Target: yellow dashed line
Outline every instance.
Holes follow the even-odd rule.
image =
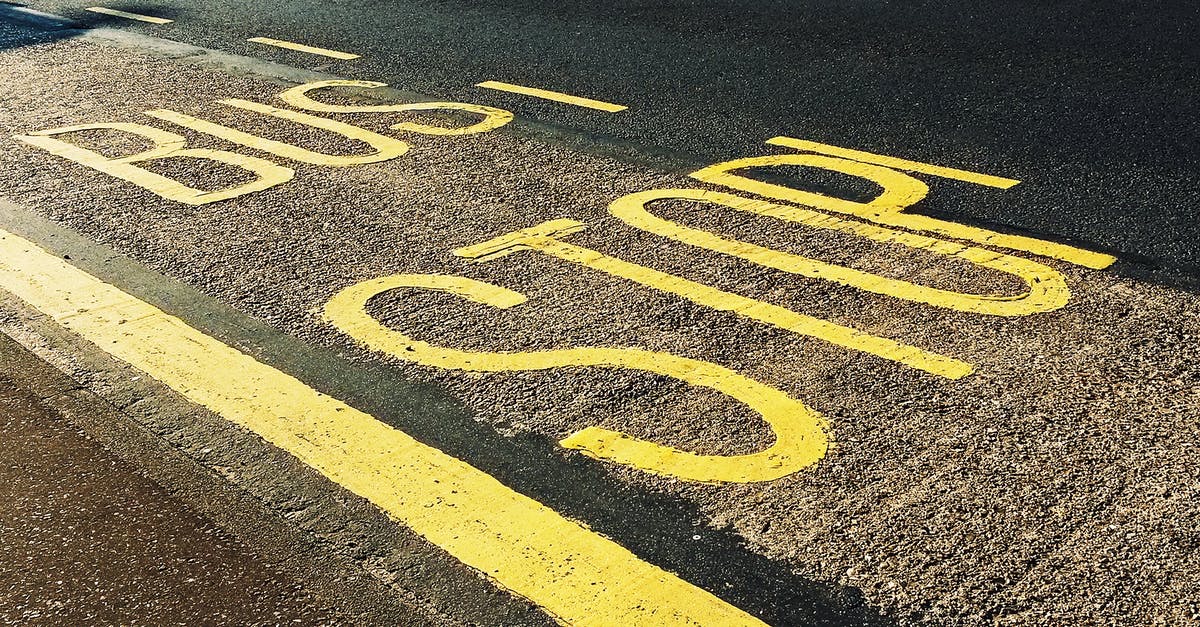
[[[172,23],[173,20],[118,10],[101,7],[89,7],[85,9],[91,12],[145,22],[159,25]]]
[[[511,592],[528,599],[565,624],[580,625],[762,625],[760,621],[670,573],[645,562],[621,546],[504,485],[486,473],[417,440],[189,326],[185,322],[86,273],[19,236],[0,230],[0,286],[79,336],[170,387],[189,400],[207,408],[291,454],[346,489],[371,501],[388,515]]]
[[[246,40],[251,42],[274,46],[297,51],[320,55],[342,60],[349,60],[359,58],[360,55],[342,52],[323,48],[315,47],[288,41],[263,37],[256,37]]]
[[[484,81],[475,86],[491,89],[531,96],[565,103],[609,112],[618,112],[626,110],[626,106],[606,102],[552,91],[495,81]]]

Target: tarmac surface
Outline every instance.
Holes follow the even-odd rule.
[[[942,14],[930,3],[902,22],[913,39],[864,42],[816,69],[798,63],[851,22],[865,32],[895,10],[853,3],[804,26],[823,35],[810,42],[786,24],[799,21],[781,7],[716,4],[717,10],[633,20],[633,8],[596,16],[574,5],[460,6],[442,3],[372,13],[378,24],[351,37],[332,29],[365,22],[343,3],[298,21],[302,8],[233,20],[228,8],[119,7],[177,19],[156,35],[286,62],[293,52],[262,52],[242,40],[304,30],[305,42],[364,55],[307,71],[112,30],[38,32],[9,25],[1,58],[0,132],[9,137],[90,122],[136,122],[183,135],[191,148],[226,150],[287,164],[295,176],[268,188],[210,204],[186,204],[22,141],[0,142],[0,226],[242,351],[485,473],[768,624],[1186,624],[1200,620],[1200,517],[1195,418],[1200,415],[1200,299],[1194,291],[1194,196],[1195,97],[1171,91],[1194,70],[1194,52],[1176,41],[1194,15],[1175,5],[1137,14],[1139,26],[1097,43],[1130,14],[1117,5],[1096,13],[1025,7],[1064,22],[1039,22],[1037,40],[1013,31],[1009,14],[972,13],[973,37],[952,36],[919,18]],[[0,327],[177,450],[254,498],[264,509],[380,581],[382,590],[444,623],[545,624],[552,616],[486,579],[311,468],[112,360],[15,298],[7,299]],[[1008,190],[922,175],[931,190],[914,212],[1114,255],[1116,264],[1099,269],[986,241],[993,254],[947,254],[932,245],[862,235],[883,217],[830,223],[759,205],[713,203],[719,192],[790,205],[785,199],[688,175],[718,160],[788,152],[761,142],[779,134],[1021,180]],[[233,98],[295,109],[284,90],[331,77],[395,81],[396,92],[322,90],[318,101],[362,108],[429,97],[507,107],[519,118],[495,131],[455,136],[393,128],[401,122],[461,127],[480,117],[406,111],[314,114],[407,142],[407,153],[343,168],[285,159],[273,143],[241,147],[143,113],[170,109],[329,156],[370,151],[338,134],[216,103]],[[780,429],[735,398],[670,369],[678,358],[710,364],[772,389],[818,413],[829,447],[783,476],[699,478],[655,460],[614,464],[565,445],[594,426],[709,458],[747,456],[771,447]],[[520,292],[528,302],[497,309],[444,288],[386,290],[362,309],[404,340],[395,351],[346,325],[328,306],[344,289],[382,277],[417,274],[462,277]],[[626,104],[633,114],[623,117],[466,89],[483,79],[510,80]],[[875,198],[879,188],[855,177],[811,168],[762,180],[859,203]],[[251,181],[244,169],[166,158],[142,166],[197,189],[227,189]],[[557,23],[517,46],[505,38],[475,49],[456,41],[492,32],[478,28],[436,29],[432,11],[488,22],[498,34],[532,13]],[[636,365],[571,363],[546,368],[500,356],[581,347],[642,351]],[[589,20],[591,37],[624,54],[601,72],[596,44],[579,46],[572,65],[533,62],[560,48],[578,20]],[[113,157],[147,149],[147,141],[112,128],[55,136]],[[787,95],[799,84],[823,85],[789,109],[770,99],[746,110],[738,84],[758,77]],[[699,199],[675,192],[647,206],[671,228],[613,210],[616,200],[647,190],[709,191]],[[526,238],[523,245],[480,246],[494,238],[556,220],[580,222],[555,237],[573,249]],[[1133,97],[1124,82],[1149,81],[1160,87],[1123,123],[1092,134],[1096,116],[1120,117]],[[721,253],[703,232],[784,254]],[[668,84],[639,73],[648,58],[679,60]],[[700,31],[707,34],[717,78],[698,79]],[[1063,112],[1046,86],[1057,80],[1083,104]],[[865,275],[919,287],[894,289],[843,277]],[[747,45],[747,22],[778,46]],[[416,56],[412,30],[440,35]],[[817,319],[859,332],[848,338],[803,320]],[[821,269],[810,273],[773,266],[799,258]],[[1034,91],[1053,101],[1036,107],[1013,91]],[[712,95],[706,114],[680,94]],[[1076,60],[1051,72],[1050,49]],[[436,347],[469,352],[465,368]],[[1121,56],[1144,33],[1142,57]],[[1020,125],[1004,103],[1025,102]],[[903,348],[876,349],[869,336]],[[970,87],[976,101],[951,96]],[[963,74],[981,56],[989,65]],[[972,57],[952,53],[970,42]]]
[[[358,54],[360,59],[333,62],[340,72],[450,99],[519,108],[524,115],[642,144],[673,149],[712,162],[762,152],[765,138],[784,135],[1016,178],[1025,182],[1005,195],[978,195],[963,200],[931,196],[921,211],[1067,240],[1173,270],[1156,279],[1195,287],[1200,265],[1200,227],[1191,209],[1200,199],[1191,179],[1197,168],[1200,115],[1193,88],[1200,75],[1200,51],[1194,43],[1200,16],[1190,1],[1035,2],[969,3],[947,0],[895,3],[859,0],[834,4],[809,0],[616,1],[599,4],[582,0],[447,0],[436,2],[207,1],[177,0],[112,5],[176,20],[160,26],[124,21],[123,27],[197,45],[305,67],[330,67],[330,60],[246,42],[248,38],[267,35]],[[491,79],[567,92],[631,107],[614,116],[477,88],[476,83]],[[92,4],[73,0],[38,0],[30,5],[91,23],[112,24],[111,19],[81,10]]]
[[[245,546],[202,517],[63,420],[30,393],[7,380],[0,380],[0,414],[3,418],[0,472],[4,506],[0,512],[0,537],[5,548],[0,564],[0,623],[11,625],[113,624],[138,625],[253,624],[262,625],[314,625],[335,623],[336,615],[312,600],[287,574],[267,566]]]

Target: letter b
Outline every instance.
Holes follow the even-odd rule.
[[[199,205],[219,201],[262,190],[292,180],[295,170],[263,159],[220,150],[186,148],[186,139],[182,136],[142,124],[113,122],[85,124],[41,131],[14,137],[18,140],[140,186],[168,199],[191,205]],[[205,159],[239,167],[251,172],[258,177],[253,181],[213,191],[195,189],[168,177],[150,171],[135,164],[166,158],[182,158]],[[65,133],[102,129],[122,131],[149,139],[155,145],[151,149],[124,157],[109,157],[53,137]]]

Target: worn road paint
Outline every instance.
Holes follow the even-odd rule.
[[[392,129],[442,136],[475,134],[494,130],[512,121],[514,117],[512,113],[503,109],[468,103],[444,102],[401,103],[385,105],[341,105],[318,102],[310,98],[307,93],[320,89],[340,87],[367,89],[385,87],[386,83],[356,80],[323,80],[304,84],[288,89],[278,95],[281,99],[295,107],[311,111],[334,113],[379,113],[448,110],[462,111],[483,116],[481,122],[463,127],[444,127],[405,122],[392,125]]]
[[[113,122],[76,125],[15,136],[15,139],[142,187],[165,198],[191,205],[199,205],[227,199],[262,190],[290,181],[294,176],[294,170],[263,159],[220,150],[185,148],[187,142],[183,136],[141,124]],[[188,158],[214,161],[243,168],[257,176],[255,180],[221,190],[208,191],[196,189],[133,164],[168,158]],[[93,130],[115,130],[137,135],[151,141],[155,146],[149,150],[124,157],[109,157],[52,137],[55,135]]]
[[[1050,257],[1094,269],[1102,269],[1115,262],[1115,257],[1045,240],[1023,236],[1011,235],[921,215],[903,212],[928,195],[928,185],[899,170],[906,169],[940,176],[948,173],[959,179],[968,172],[958,170],[937,172],[939,167],[844,149],[835,149],[841,156],[837,157],[812,153],[772,155],[738,159],[717,164],[698,170],[689,175],[696,179],[783,201],[856,216],[883,225],[935,233],[953,238]],[[748,168],[798,166],[821,168],[865,179],[881,186],[882,192],[867,204],[755,180],[731,172]],[[804,141],[778,137],[771,140],[774,144],[811,148]],[[870,157],[866,161],[850,158],[859,155]],[[814,144],[826,152],[833,148]]]
[[[792,332],[824,340],[836,345],[870,354],[950,379],[961,378],[973,372],[973,366],[962,361],[813,317],[797,313],[782,307],[728,292],[561,241],[560,237],[581,231],[586,225],[573,220],[559,219],[503,235],[483,243],[454,250],[454,255],[485,262],[521,250],[534,250],[679,296],[701,305],[723,311],[727,311]]]
[[[492,352],[462,351],[421,342],[379,323],[366,309],[370,299],[393,290],[413,288],[450,293],[483,305],[506,309],[525,303],[525,296],[508,289],[464,277],[422,274],[401,274],[362,282],[338,293],[325,306],[325,319],[369,348],[405,360],[440,368],[484,372],[543,370],[566,367],[601,367],[639,370],[676,378],[689,384],[709,388],[740,401],[759,414],[770,426],[776,439],[770,447],[753,454],[729,456],[701,455],[635,438],[625,433],[590,426],[560,441],[561,445],[597,458],[654,473],[697,482],[753,482],[768,481],[792,474],[819,461],[827,451],[826,425],[820,416],[783,392],[712,363],[669,354],[626,347],[590,347],[524,352]]]
[[[360,55],[306,45],[288,41],[264,37],[256,37],[246,40],[250,42],[274,46],[291,50],[324,56],[342,60],[352,60],[360,57]]]
[[[174,21],[169,19],[129,12],[101,7],[89,7],[85,10],[95,13],[118,17],[160,25],[172,23]]]
[[[363,155],[331,155],[312,151],[282,142],[265,138],[196,117],[166,109],[147,111],[146,115],[245,146],[301,162],[332,167],[344,167],[375,163],[392,159],[408,152],[409,145],[403,141],[375,133],[346,123],[304,113],[239,99],[228,99],[219,102],[226,105],[329,131],[370,145],[376,151]]]
[[[476,86],[496,90],[530,96],[608,112],[618,112],[626,110],[626,106],[606,102],[543,89],[528,87],[496,81],[489,80],[477,84]]]
[[[792,148],[798,151],[820,153],[866,163],[871,163],[899,170],[915,172],[987,186],[1006,189],[1019,184],[1019,180],[973,172],[959,169],[935,165],[845,148],[783,136],[779,136],[766,140],[768,144]]]
[[[666,189],[633,193],[610,203],[609,212],[632,226],[675,240],[740,258],[770,268],[814,278],[827,280],[875,293],[963,312],[1002,316],[1022,316],[1059,309],[1069,301],[1070,293],[1062,274],[1045,265],[1034,261],[924,236],[879,227],[793,206],[785,206],[725,193],[698,189]],[[717,204],[742,211],[866,238],[881,243],[894,244],[966,261],[980,267],[1010,274],[1022,280],[1028,288],[1022,295],[976,295],[923,286],[720,236],[704,230],[688,227],[653,215],[646,207],[650,202],[670,200],[692,201]]]
[[[0,287],[103,350],[174,389],[184,397],[259,435],[350,491],[371,501],[387,514],[510,591],[527,598],[564,623],[580,625],[762,625],[760,621],[670,573],[641,560],[626,549],[501,484],[491,476],[304,384],[300,381],[198,331],[181,320],[90,275],[23,238],[0,229]]]

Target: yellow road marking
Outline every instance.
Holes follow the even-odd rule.
[[[618,112],[626,110],[626,106],[606,102],[543,89],[528,87],[491,80],[476,84],[475,86],[496,90],[541,98],[608,112]]]
[[[1102,269],[1115,262],[1115,257],[1041,239],[1002,233],[905,211],[926,196],[930,190],[925,183],[901,170],[906,169],[928,173],[941,172],[940,167],[828,146],[843,156],[815,153],[781,154],[737,159],[705,167],[690,174],[695,179],[782,201],[855,216],[881,225],[935,233],[943,236],[1050,257],[1094,269]],[[733,172],[744,168],[799,166],[820,168],[862,178],[879,185],[883,190],[873,200],[863,203],[756,180]],[[810,143],[778,137],[772,140],[775,144],[811,148]],[[955,178],[972,173],[954,171]],[[863,160],[849,157],[863,155]],[[890,163],[896,166],[880,165]]]
[[[298,108],[320,112],[343,113],[377,113],[427,111],[445,109],[463,111],[482,116],[482,121],[468,126],[452,128],[405,122],[394,124],[389,128],[432,135],[447,136],[467,135],[491,131],[512,121],[514,115],[506,110],[474,104],[454,102],[433,102],[401,103],[382,105],[339,105],[320,102],[310,98],[307,92],[334,87],[347,87],[365,89],[372,89],[387,86],[382,82],[353,80],[326,80],[303,84],[286,90],[277,95],[284,101]]]
[[[559,237],[581,231],[586,225],[573,220],[559,219],[503,235],[483,243],[458,249],[452,252],[457,256],[487,261],[521,250],[536,250],[546,254],[686,298],[700,305],[723,311],[727,311],[795,333],[818,338],[836,345],[870,354],[950,379],[959,379],[971,373],[974,367],[965,362],[818,318],[797,313],[786,308],[725,291],[650,268],[605,255],[597,251],[563,242]]]
[[[134,13],[102,7],[89,7],[85,9],[91,12],[130,19],[159,25],[172,23],[174,20]]]
[[[251,42],[274,46],[297,51],[329,57],[342,60],[349,60],[359,58],[360,55],[306,45],[288,41],[264,37],[256,37],[246,40]]]
[[[113,122],[85,124],[40,131],[13,137],[18,140],[142,187],[165,198],[191,205],[199,205],[219,201],[262,190],[290,181],[294,177],[295,171],[267,160],[221,150],[203,149],[186,149],[187,141],[183,136],[141,124]],[[175,180],[140,167],[134,164],[169,158],[184,158],[214,161],[243,168],[256,175],[255,180],[221,190],[207,191],[192,188]],[[116,130],[140,136],[151,141],[155,146],[146,151],[123,157],[109,157],[55,138],[55,135],[92,130]]]
[[[762,625],[760,621],[666,571],[641,560],[626,549],[501,484],[491,476],[304,384],[300,381],[198,331],[181,320],[90,275],[17,235],[0,230],[0,286],[101,349],[171,387],[184,397],[259,435],[350,491],[368,499],[387,514],[510,591],[532,601],[564,623],[580,625]]]
[[[882,155],[783,136],[778,136],[767,140],[768,144],[782,146],[804,151],[820,153],[866,163],[871,163],[901,170],[916,172],[988,186],[1004,189],[1020,184],[1018,180],[978,173],[964,170],[918,162]]]
[[[823,213],[793,206],[785,206],[716,191],[692,189],[664,189],[632,193],[609,204],[610,213],[630,225],[672,239],[744,259],[763,266],[813,278],[827,280],[879,294],[964,312],[1001,316],[1023,316],[1062,308],[1069,301],[1070,293],[1063,275],[1054,269],[1035,261],[925,236],[842,219]],[[772,217],[816,228],[833,230],[883,243],[896,244],[939,255],[956,258],[981,267],[1013,275],[1025,283],[1027,290],[1019,295],[978,295],[933,288],[829,263],[721,236],[705,230],[688,227],[652,214],[646,205],[658,200],[688,200],[721,205],[750,213]]]
[[[792,474],[819,461],[828,450],[824,422],[820,416],[783,392],[712,363],[628,347],[614,348],[589,347],[512,353],[464,351],[436,346],[413,339],[380,323],[366,311],[368,301],[381,294],[401,288],[414,288],[447,292],[481,304],[507,309],[527,302],[525,296],[511,290],[463,277],[407,273],[371,280],[344,289],[325,305],[325,319],[368,347],[410,361],[441,368],[487,372],[540,370],[567,367],[601,367],[634,369],[674,377],[691,385],[707,387],[739,400],[758,413],[770,425],[776,441],[767,449],[752,454],[731,456],[701,455],[638,439],[616,431],[590,426],[560,441],[561,445],[598,458],[655,473],[697,482],[749,482],[768,481]]]
[[[219,102],[226,105],[329,131],[370,145],[375,151],[364,155],[332,155],[312,151],[289,144],[265,138],[189,115],[165,109],[146,111],[147,115],[252,148],[272,153],[282,157],[307,163],[335,167],[342,167],[376,163],[393,159],[406,153],[410,145],[397,139],[377,134],[350,124],[291,110],[282,109],[259,103],[238,99],[227,99]]]
[[[14,136],[18,140],[140,186],[171,200],[196,205],[219,201],[262,190],[290,181],[296,173],[292,169],[263,159],[221,150],[186,149],[187,140],[182,136],[149,126],[131,123],[93,123],[52,129]],[[252,148],[306,163],[336,167],[352,166],[385,161],[407,153],[409,145],[401,140],[385,136],[339,121],[241,99],[224,99],[221,104],[337,133],[370,145],[375,151],[364,155],[332,155],[314,152],[282,142],[271,140],[192,116],[165,109],[146,111],[147,115]],[[277,95],[290,104],[312,111],[344,113],[407,112],[455,110],[482,116],[480,121],[463,127],[446,127],[404,122],[391,125],[391,129],[440,136],[454,136],[488,132],[513,120],[513,113],[500,109],[467,103],[447,102],[428,102],[384,105],[350,106],[321,103],[308,97],[310,91],[332,87],[376,88],[385,84],[368,81],[330,80],[313,82],[288,89]],[[215,161],[244,168],[256,176],[254,181],[220,190],[206,191],[189,187],[175,180],[135,165],[168,157]],[[153,149],[123,157],[109,157],[56,138],[56,135],[96,130],[114,130],[142,136],[154,144]]]

